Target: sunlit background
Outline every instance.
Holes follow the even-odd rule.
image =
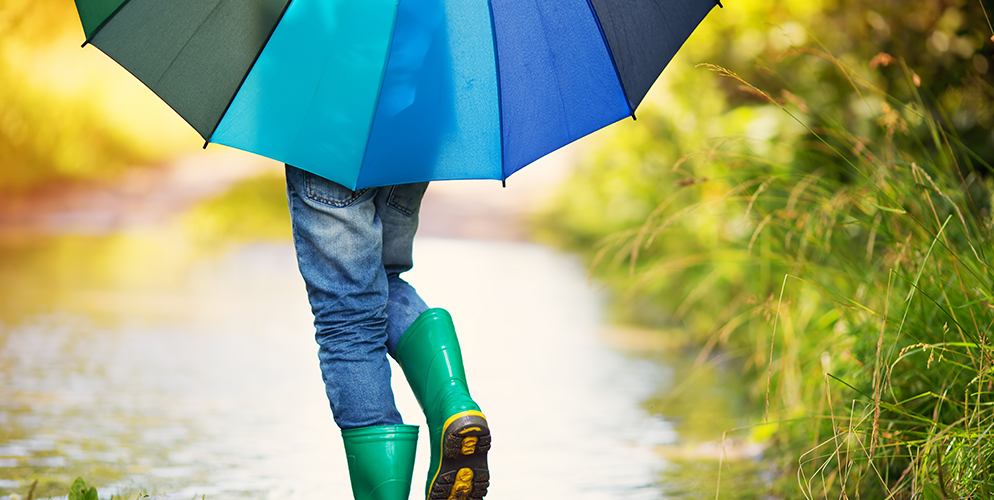
[[[471,387],[494,427],[491,498],[659,499],[844,498],[981,498],[992,491],[991,298],[989,267],[994,108],[993,31],[982,0],[724,0],[688,41],[638,111],[638,121],[623,121],[549,156],[500,184],[487,181],[435,182],[425,198],[411,281],[431,305],[450,309],[460,331]],[[281,164],[217,145],[202,151],[200,137],[145,87],[93,47],[79,48],[84,38],[73,5],[63,0],[0,0],[0,499],[64,497],[76,476],[99,488],[101,498],[300,498],[351,498],[345,458],[322,388],[307,303],[290,240]],[[423,426],[412,498],[419,498],[427,459],[427,429],[402,376],[394,381],[404,419]]]

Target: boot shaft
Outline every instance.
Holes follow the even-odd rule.
[[[418,427],[409,425],[395,425],[391,426],[380,426],[343,430],[342,435],[348,462],[351,484],[355,500],[408,500],[412,481],[418,433]]]
[[[447,417],[462,411],[479,411],[479,407],[473,402],[470,396],[460,348],[451,315],[443,309],[435,308],[425,312],[408,328],[398,343],[396,357],[418,401],[425,413],[430,427],[441,426]]]
[[[451,316],[444,309],[428,309],[405,332],[398,343],[395,354],[419,403],[424,411],[429,430],[431,449],[431,460],[424,494],[429,500],[478,499],[485,495],[489,484],[489,471],[487,463],[487,452],[490,447],[489,427],[479,407],[472,399],[469,392],[459,344]]]

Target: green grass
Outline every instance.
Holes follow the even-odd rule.
[[[709,68],[767,103],[727,113],[777,114],[776,133],[761,139],[739,136],[714,140],[704,150],[673,157],[681,148],[661,138],[680,136],[665,116],[639,116],[653,132],[643,137],[615,136],[569,184],[539,224],[543,235],[586,254],[594,275],[611,285],[625,319],[665,327],[699,348],[699,364],[722,352],[736,359],[748,384],[745,390],[762,417],[742,430],[714,429],[715,435],[757,440],[767,446],[764,459],[776,472],[768,485],[776,498],[990,498],[994,493],[994,350],[990,338],[994,317],[994,287],[991,201],[993,168],[960,141],[937,106],[919,92],[911,71],[906,69],[912,102],[902,102],[870,85],[871,78],[840,62],[837,67],[849,84],[850,103],[864,117],[852,126],[852,115],[843,120],[817,88],[791,87],[801,76],[769,70],[795,92],[775,94],[757,88],[722,67]],[[831,55],[798,51],[788,63],[819,64]],[[733,494],[715,483],[719,498]]]

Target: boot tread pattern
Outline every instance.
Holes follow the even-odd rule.
[[[487,493],[489,486],[489,474],[487,469],[474,469],[464,468],[439,475],[433,484],[429,496],[429,500],[482,500]]]
[[[431,485],[428,496],[429,500],[482,500],[487,493],[490,479],[487,461],[487,453],[491,446],[491,438],[485,418],[477,416],[467,416],[452,422],[443,434],[442,457],[437,476]]]

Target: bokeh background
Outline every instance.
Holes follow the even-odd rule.
[[[556,153],[510,178],[506,189],[488,182],[436,182],[426,197],[411,280],[430,302],[451,309],[463,334],[473,389],[503,434],[495,434],[493,498],[987,498],[994,494],[994,374],[991,219],[994,32],[985,0],[727,0],[706,19],[657,82],[635,120],[618,123]],[[201,151],[201,139],[155,96],[93,47],[78,48],[84,39],[72,5],[62,0],[0,0],[0,498],[59,497],[78,475],[100,488],[102,496],[174,498],[348,498],[348,484],[341,447],[320,388],[306,303],[290,247],[281,165],[216,145]],[[401,397],[402,412],[416,424],[417,403]],[[553,420],[539,429],[529,417],[537,412]]]

